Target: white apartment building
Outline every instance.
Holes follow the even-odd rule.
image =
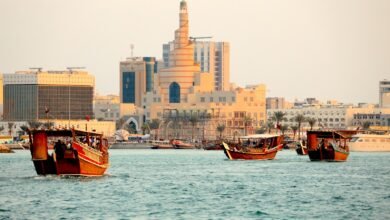
[[[354,124],[357,114],[379,114],[380,111],[383,114],[389,112],[390,114],[390,109],[386,109],[376,108],[372,106],[362,107],[355,107],[351,105],[308,105],[300,108],[284,109],[271,109],[267,110],[267,119],[269,120],[273,116],[274,112],[281,111],[287,114],[286,115],[287,121],[282,123],[291,126],[297,124],[294,119],[298,114],[302,114],[306,117],[314,118],[318,120],[314,128],[344,129],[358,126]],[[309,124],[307,122],[302,125],[306,128],[309,128]]]

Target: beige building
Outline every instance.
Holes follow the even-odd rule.
[[[227,42],[200,41],[196,40],[199,38],[190,38],[193,39],[194,49],[194,58],[195,62],[199,64],[201,72],[206,72],[210,73],[214,75],[215,89],[220,91],[229,90],[230,76],[230,44]],[[170,52],[175,49],[175,44],[173,40],[167,44],[163,44],[163,54],[164,64],[165,68],[169,67],[170,59]],[[203,37],[200,37],[201,40]]]
[[[229,85],[229,89],[221,90],[216,90],[214,73],[206,72],[202,71],[201,65],[194,59],[194,48],[195,42],[189,38],[189,27],[187,5],[186,1],[181,1],[180,6],[179,23],[179,27],[175,32],[175,38],[173,42],[173,48],[169,53],[169,65],[154,74],[153,83],[153,89],[142,94],[142,102],[140,106],[136,101],[134,106],[126,103],[121,99],[121,116],[123,112],[130,111],[130,118],[126,121],[133,120],[137,121],[137,126],[141,126],[145,122],[154,119],[159,119],[163,122],[160,125],[160,138],[171,138],[175,137],[190,138],[194,132],[194,139],[215,139],[218,134],[216,129],[218,125],[226,125],[224,136],[232,136],[253,133],[256,127],[260,127],[265,121],[266,116],[265,103],[265,95],[266,89],[265,85],[260,85],[248,86],[244,88],[236,87]],[[196,118],[196,121],[191,123],[191,118]],[[142,87],[140,93],[145,90]]]
[[[133,58],[128,58],[124,61],[120,62],[120,99],[121,103],[128,104],[133,104],[141,108],[142,98],[145,93],[153,90],[153,81],[155,77],[154,75],[157,71],[158,63],[154,57],[131,57]]]
[[[95,95],[94,100],[94,105],[93,103],[94,109],[94,113],[95,119],[99,120],[100,121],[104,120],[105,121],[117,121],[120,117],[120,100],[119,96],[115,95],[108,95],[104,96],[100,95]]]
[[[0,116],[1,114],[0,120],[4,119],[3,118],[3,75],[4,74],[0,73]]]
[[[266,100],[266,109],[287,109],[292,107],[292,103],[289,102],[284,99],[286,98],[280,97],[267,97]]]
[[[383,108],[390,108],[390,81],[388,80],[382,80],[384,81],[380,81],[379,86],[379,106]]]
[[[93,117],[93,99],[95,80],[94,76],[83,70],[76,70],[70,67],[68,71],[43,71],[40,67],[36,70],[21,71],[11,74],[3,74],[4,110],[4,120],[11,121],[23,121],[30,120],[55,119],[74,120],[83,119],[87,116]],[[46,109],[50,110],[46,114]]]

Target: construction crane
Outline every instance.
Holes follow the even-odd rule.
[[[190,39],[191,40],[195,42],[196,42],[197,39],[210,39],[213,37],[211,36],[206,36],[202,37],[189,37]]]

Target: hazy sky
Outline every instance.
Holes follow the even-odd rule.
[[[345,102],[363,102],[378,103],[378,81],[385,78],[390,79],[390,0],[198,0],[188,0],[191,36],[214,36],[213,41],[226,41],[231,43],[231,80],[242,86],[248,84],[265,83],[268,89],[267,96],[283,96],[290,100],[316,96],[319,100],[335,99]],[[9,73],[34,67],[43,67],[47,69],[64,69],[68,66],[85,66],[96,78],[96,90],[102,94],[119,94],[119,61],[130,55],[130,43],[135,45],[134,55],[162,57],[162,44],[174,39],[174,31],[178,26],[179,0],[0,0],[0,72]]]

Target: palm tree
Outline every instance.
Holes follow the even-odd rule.
[[[2,126],[0,126],[0,134],[4,129],[4,127]]]
[[[159,128],[161,121],[160,119],[152,119],[152,121],[148,123],[150,131],[151,130],[157,130],[157,133],[155,135],[155,139],[158,139]]]
[[[26,122],[28,123],[28,128],[31,129],[37,129],[43,124],[41,122],[37,121],[30,121]]]
[[[298,139],[300,139],[301,127],[302,123],[306,121],[306,118],[303,116],[305,115],[299,114],[297,115],[296,115],[294,119],[295,119],[295,120],[298,124]]]
[[[317,121],[317,119],[315,118],[307,118],[307,122],[308,122],[310,126],[310,130],[312,130]]]
[[[150,134],[150,130],[148,122],[147,122],[145,123],[141,126],[142,133],[144,136],[147,130],[148,130]]]
[[[116,127],[117,131],[118,129],[122,129],[122,128],[126,121],[124,117],[122,117],[116,121]]]
[[[293,132],[293,140],[295,140],[295,136],[298,129],[298,126],[296,125],[292,125],[291,128]]]
[[[12,131],[13,129],[14,123],[10,122],[8,122],[8,128],[10,137],[12,135]]]
[[[371,123],[367,121],[366,120],[363,124],[363,129],[365,130],[369,130],[369,129],[371,125]]]
[[[258,134],[263,134],[267,131],[267,127],[263,126],[261,127],[257,129],[256,129],[255,133]]]
[[[266,125],[267,129],[268,129],[268,133],[271,133],[271,129],[274,127],[274,123],[272,121],[268,121]]]
[[[28,129],[29,129],[27,125],[21,125],[20,128],[23,133],[23,135],[27,133]]]
[[[191,115],[191,117],[189,119],[190,122],[192,127],[192,139],[190,140],[194,140],[194,130],[199,120],[198,116],[196,115]]]
[[[54,122],[48,122],[50,121],[43,123],[43,126],[48,129],[49,129],[54,126]]]
[[[282,128],[280,126],[280,122],[287,120],[288,119],[284,116],[287,114],[281,111],[276,111],[272,117],[272,120],[276,122],[276,125],[278,129]]]
[[[288,125],[282,125],[280,126],[280,130],[282,134],[283,136],[286,130],[287,131],[289,127]]]
[[[246,137],[247,134],[247,127],[251,125],[252,119],[251,117],[247,116],[245,116],[243,120],[244,124],[244,133]]]
[[[226,127],[225,124],[220,124],[217,126],[217,130],[220,134],[220,140],[222,140],[222,134],[224,131]]]

